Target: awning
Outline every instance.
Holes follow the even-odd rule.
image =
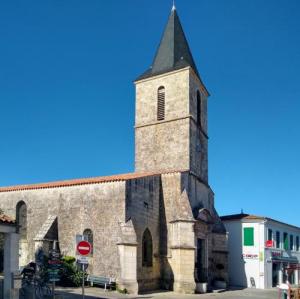
[[[270,259],[274,262],[281,262],[293,264],[299,264],[299,262],[297,258],[295,257],[273,257]]]

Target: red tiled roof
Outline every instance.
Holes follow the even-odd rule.
[[[99,177],[85,178],[59,181],[35,184],[21,185],[4,187],[0,187],[0,192],[8,192],[26,190],[42,189],[53,188],[66,187],[79,185],[94,184],[102,183],[119,181],[123,181],[145,177],[153,176],[163,174],[185,172],[188,170],[171,170],[169,171],[154,172],[136,173],[131,173]]]
[[[8,216],[4,214],[0,214],[0,224],[14,224],[15,222],[15,220]]]

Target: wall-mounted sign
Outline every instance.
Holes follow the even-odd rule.
[[[262,263],[264,260],[264,252],[260,252],[259,255],[259,259]]]
[[[272,257],[281,257],[282,256],[282,252],[280,251],[272,251],[271,253]]]
[[[266,243],[266,247],[271,248],[269,247],[274,247],[274,241],[272,240],[267,240]]]
[[[242,254],[242,258],[245,259],[258,259],[258,254]]]

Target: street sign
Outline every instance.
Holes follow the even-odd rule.
[[[89,242],[85,241],[80,241],[77,245],[77,250],[79,254],[85,256],[90,254],[91,250],[91,244]]]
[[[271,248],[269,247],[274,247],[274,241],[272,240],[267,240],[266,243],[266,247]]]
[[[83,264],[88,264],[88,258],[84,256],[83,256],[77,259],[77,261],[78,263]]]

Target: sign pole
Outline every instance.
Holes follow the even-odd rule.
[[[55,283],[53,280],[52,285],[52,289],[53,299],[55,299]]]
[[[84,264],[82,264],[83,277],[82,278],[82,299],[86,298],[85,297],[84,280],[85,276],[84,274],[85,274],[84,268]]]
[[[82,256],[84,257],[90,254],[91,250],[91,245],[89,242],[82,240],[84,241],[80,241],[77,245],[77,251],[81,257],[82,258],[78,260],[82,265],[82,299],[86,298],[85,297],[85,291],[84,287],[85,281],[85,266],[83,265],[87,264],[86,260],[84,261],[83,262]]]

